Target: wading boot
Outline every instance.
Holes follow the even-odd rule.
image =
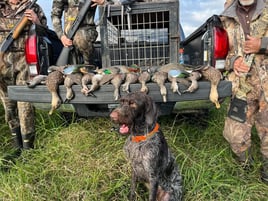
[[[252,168],[253,164],[253,158],[252,158],[250,149],[247,150],[238,155],[236,155],[236,159],[241,167],[245,170],[248,171]]]
[[[268,159],[263,157],[262,162],[261,173],[260,171],[261,175],[261,179],[264,183],[268,185]]]
[[[20,127],[18,127],[11,130],[12,138],[12,142],[13,146],[12,150],[8,153],[5,154],[0,160],[0,169],[6,171],[14,164],[15,160],[16,159],[21,155],[22,149],[22,139],[20,129]]]
[[[14,152],[15,157],[16,157],[20,156],[22,148],[22,138],[21,134],[20,127],[19,127],[12,129],[11,132],[13,140],[13,146],[15,151]]]
[[[34,147],[34,145],[35,133],[31,133],[27,134],[22,134],[22,138],[23,150],[33,149]]]

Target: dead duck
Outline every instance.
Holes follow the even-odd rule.
[[[165,84],[166,81],[168,77],[168,73],[159,71],[160,72],[155,72],[153,76],[152,77],[152,81],[156,83],[157,83],[160,88],[160,93],[163,99],[163,102],[167,102],[167,90]]]
[[[185,73],[185,75],[186,75],[190,74],[186,71],[185,70],[184,66],[180,65],[182,64],[174,63],[170,63],[166,64],[157,69],[157,71],[160,71],[168,73],[170,70],[179,70],[182,72],[180,73]]]
[[[203,66],[199,68],[195,70],[197,70],[201,73],[204,78],[205,79],[210,81],[211,85],[211,87],[209,97],[210,101],[215,104],[216,108],[218,109],[220,108],[220,104],[218,100],[218,92],[217,88],[219,83],[222,78],[222,75],[220,71],[212,66]]]
[[[172,70],[170,71],[169,71],[168,75],[168,79],[170,83],[171,83],[170,88],[173,93],[179,93],[177,94],[181,95],[181,93],[179,89],[179,85],[178,85],[176,76],[172,74]]]
[[[92,79],[94,75],[93,73],[86,73],[88,74],[84,74],[81,80],[82,89],[81,90],[82,93],[87,96],[89,91],[89,89],[87,85],[91,83],[92,83]]]
[[[147,71],[142,71],[138,78],[138,80],[141,84],[141,88],[140,91],[143,92],[148,93],[149,91],[149,89],[146,85],[146,83],[150,81],[151,80],[151,76],[149,72]]]
[[[64,69],[68,66],[61,66],[51,65],[53,66],[49,66],[47,71],[49,72],[47,73],[50,73],[54,71],[60,71],[63,75],[64,73]]]
[[[138,81],[138,77],[140,76],[136,73],[132,72],[131,73],[127,73],[125,74],[126,78],[125,76],[125,81],[123,85],[122,83],[122,91],[129,93],[130,92],[129,88],[131,83],[132,84],[137,83]]]
[[[182,74],[180,70],[172,70],[168,71],[168,79],[170,83],[171,81],[170,89],[171,89],[173,93],[178,93],[180,96],[181,94],[179,87],[179,83],[180,83],[186,86],[187,87],[191,86],[190,85],[190,83],[186,78],[184,74]]]
[[[120,73],[120,68],[116,67],[108,67],[110,68],[106,68],[96,69],[95,72],[96,74],[91,77],[91,82],[92,84],[88,91],[84,93],[87,97],[89,95],[94,96],[96,96],[92,93],[96,90],[100,88],[100,86],[104,85],[105,84],[109,84],[116,74]]]
[[[26,83],[29,88],[34,88],[38,85],[41,84],[45,84],[47,77],[47,75],[38,75],[33,78],[33,79]]]
[[[185,79],[185,78],[189,76],[189,74],[184,68],[182,65],[175,63],[170,63],[165,65],[164,65],[159,68],[158,71],[164,72],[168,73],[168,79],[170,83],[171,81],[170,89],[171,89],[173,93],[178,93],[180,96],[181,94],[179,87],[179,83],[181,83],[189,88],[190,82]]]
[[[58,93],[58,89],[60,84],[63,84],[64,80],[64,74],[63,74],[59,71],[54,71],[50,73],[49,73],[46,80],[46,85],[48,89],[52,96],[51,103],[51,110],[49,111],[49,115],[50,115],[57,109],[58,109],[62,102],[62,101]]]
[[[102,74],[96,74],[92,76],[91,83],[92,83],[89,89],[85,94],[87,96],[91,95],[92,96],[96,96],[92,93],[96,90],[100,88],[99,87],[102,85],[100,83],[104,75]]]
[[[82,84],[81,79],[82,81],[82,75],[83,77],[82,73],[72,73],[74,74],[69,74],[65,76],[64,83],[64,85],[66,89],[66,98],[64,102],[65,103],[67,103],[74,98],[74,93],[72,87],[75,83],[76,84],[81,86]]]
[[[192,72],[191,72],[189,77],[187,79],[191,81],[191,85],[185,90],[184,89],[183,93],[189,92],[192,93],[198,89],[198,81],[202,76],[202,74],[200,72],[194,71]]]
[[[119,73],[115,75],[114,74],[113,80],[112,78],[111,83],[114,87],[114,99],[115,101],[119,100],[120,96],[120,87],[123,82],[125,79],[125,73]]]
[[[98,74],[102,75],[102,79],[100,83],[100,85],[102,85],[110,83],[110,82],[113,78],[114,75],[120,73],[120,68],[116,67],[118,66],[113,66],[111,67],[110,67],[98,69],[95,70],[95,73]]]

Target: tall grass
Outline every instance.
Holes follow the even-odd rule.
[[[59,114],[53,114],[50,119],[46,111],[36,111],[36,125],[37,133],[34,150],[24,151],[14,164],[10,164],[9,171],[0,171],[0,200],[9,201],[76,201],[80,200],[91,201],[127,201],[130,187],[130,177],[131,173],[130,166],[126,161],[122,149],[126,138],[112,131],[112,124],[107,117],[84,119],[77,119],[73,116],[67,120]],[[159,122],[179,165],[184,181],[185,200],[194,201],[225,201],[268,200],[268,186],[261,182],[259,176],[260,161],[259,152],[259,141],[254,130],[253,135],[253,155],[255,159],[254,168],[250,171],[244,171],[234,160],[228,144],[222,137],[222,132],[226,107],[225,103],[219,110],[213,109],[206,115],[173,115],[160,117]],[[11,150],[9,129],[4,122],[4,118],[2,114],[0,118],[1,139],[0,156]],[[137,201],[143,201],[148,200],[148,192],[141,183],[137,191]],[[2,107],[0,113],[4,114]]]

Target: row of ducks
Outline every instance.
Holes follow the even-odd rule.
[[[202,78],[211,82],[211,88],[209,98],[215,104],[216,108],[220,108],[220,105],[218,101],[218,93],[217,88],[218,84],[222,78],[222,75],[220,71],[211,66],[201,66],[190,72],[186,71],[183,65],[174,63],[170,63],[160,67],[158,66],[141,69],[142,68],[133,68],[125,66],[114,66],[93,70],[93,66],[89,65],[55,66],[50,66],[48,70],[49,74],[47,75],[39,75],[35,77],[28,83],[28,87],[33,88],[39,84],[46,84],[47,87],[52,96],[51,103],[51,108],[49,112],[50,116],[62,103],[62,102],[67,103],[74,98],[74,93],[72,89],[73,84],[81,86],[81,92],[86,96],[95,96],[93,93],[103,85],[108,84],[112,84],[114,87],[114,100],[117,101],[120,97],[120,87],[122,87],[122,91],[129,93],[130,91],[130,84],[139,83],[141,84],[140,91],[148,94],[149,90],[146,84],[150,82],[155,82],[159,87],[163,102],[167,102],[167,89],[164,82],[168,81],[171,83],[170,88],[173,93],[177,93],[180,95],[183,93],[192,93],[198,89],[198,81]],[[66,96],[64,101],[62,101],[58,93],[59,85],[63,84],[66,88]],[[187,89],[181,92],[179,88],[179,83],[185,85]]]

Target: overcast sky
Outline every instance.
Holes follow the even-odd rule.
[[[208,18],[214,14],[218,14],[222,12],[225,0],[180,0],[180,20],[184,31],[186,36],[187,36],[191,33],[197,28],[205,22]],[[51,23],[50,15],[52,4],[52,0],[38,0],[37,2],[43,9],[48,19],[49,27],[52,28]]]

